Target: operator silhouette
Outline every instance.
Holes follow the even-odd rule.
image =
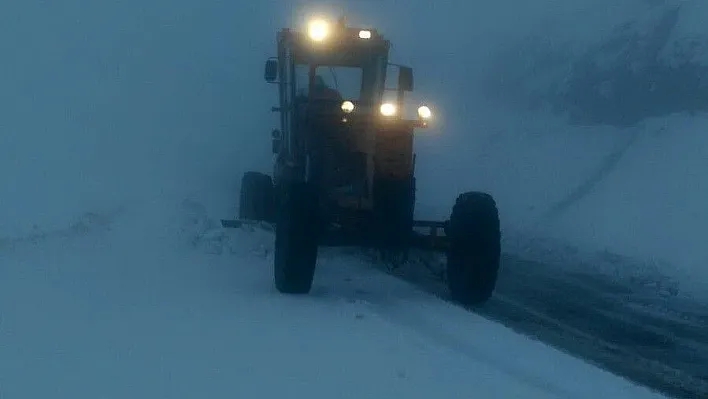
[[[324,80],[321,75],[315,75],[314,82],[311,93],[311,98],[314,100],[339,101],[343,99],[341,95],[338,91],[327,86]]]

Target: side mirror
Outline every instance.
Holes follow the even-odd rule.
[[[275,82],[278,76],[278,63],[277,59],[268,59],[265,64],[265,69],[264,76],[266,81],[270,83]]]
[[[398,80],[398,89],[402,91],[409,91],[407,92],[413,91],[413,72],[412,68],[408,67],[401,66],[399,69]]]

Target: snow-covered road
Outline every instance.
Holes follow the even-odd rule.
[[[582,358],[620,375],[676,397],[687,398],[708,396],[708,377],[705,366],[708,362],[708,309],[705,304],[676,295],[660,279],[648,281],[646,275],[618,278],[590,272],[579,272],[580,268],[575,265],[565,268],[543,263],[525,260],[507,254],[503,258],[503,269],[495,297],[483,307],[473,309],[476,313]],[[444,266],[430,255],[420,254],[417,260],[391,272],[386,265],[377,264],[379,269],[398,276],[420,288],[443,299],[448,299],[445,285],[438,277]]]
[[[0,394],[4,399],[47,397],[97,398],[291,397],[412,398],[451,397],[597,398],[660,398],[655,394],[485,319],[448,304],[397,279],[326,252],[323,256],[314,291],[309,297],[278,296],[272,288],[270,265],[271,236],[266,232],[225,231],[213,227],[200,205],[188,202],[170,214],[171,204],[163,202],[85,218],[71,229],[2,242],[0,253]]]

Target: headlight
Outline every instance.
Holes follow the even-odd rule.
[[[432,114],[432,113],[429,107],[427,106],[420,106],[417,111],[419,117],[423,119],[427,119],[431,118]]]
[[[390,103],[385,103],[381,105],[380,110],[381,114],[388,117],[390,116],[394,116],[396,113],[396,107],[394,104]]]
[[[344,101],[341,105],[342,112],[349,113],[353,112],[353,111],[355,107],[352,101]]]
[[[327,38],[330,32],[330,25],[328,21],[321,19],[317,19],[310,22],[308,26],[308,34],[310,38],[314,41],[320,42]]]
[[[360,39],[369,39],[373,36],[372,35],[371,31],[367,30],[360,30],[358,35]]]

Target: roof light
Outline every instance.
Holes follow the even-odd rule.
[[[329,36],[330,30],[330,26],[329,22],[323,19],[316,19],[311,21],[308,25],[308,34],[310,38],[314,41],[320,42],[324,40]]]
[[[372,32],[369,30],[360,30],[358,34],[359,38],[362,39],[370,39],[372,36]]]

